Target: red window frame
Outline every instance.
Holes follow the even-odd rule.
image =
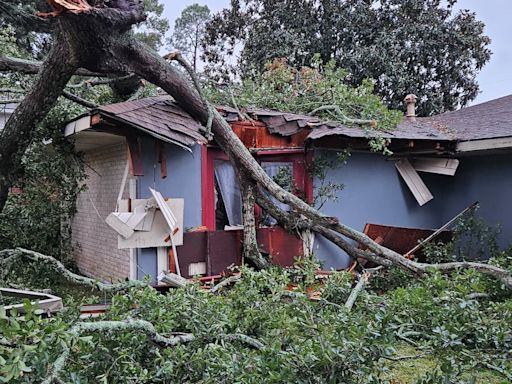
[[[313,151],[305,151],[301,149],[284,150],[271,150],[259,151],[254,155],[258,163],[265,162],[291,162],[293,165],[293,179],[295,185],[308,203],[313,202],[313,178],[307,170],[313,159]],[[214,166],[215,160],[229,160],[227,155],[218,148],[203,146],[201,152],[201,161],[202,165],[201,169],[202,187],[202,225],[206,227],[210,230],[216,230],[215,215],[215,199]],[[261,211],[258,206],[257,213],[258,217]]]

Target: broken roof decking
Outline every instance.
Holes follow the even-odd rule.
[[[380,131],[355,127],[346,126],[336,122],[329,122],[317,117],[313,116],[252,108],[249,108],[244,111],[251,116],[255,117],[267,125],[270,133],[276,133],[285,136],[292,135],[305,128],[312,129],[306,139],[316,140],[328,136],[345,136],[351,138],[358,138],[365,139],[376,136],[393,139],[408,140],[426,140],[449,141],[454,140],[453,136],[449,134],[445,128],[432,125],[426,124],[418,118],[415,122],[403,121],[393,130],[387,131]],[[222,107],[218,108],[226,113],[226,118],[229,122],[238,121],[238,116],[237,111],[230,107]]]
[[[454,141],[465,141],[491,139],[512,136],[512,95],[504,97],[455,111],[429,117],[404,118],[395,129],[388,131],[379,131],[343,125],[335,122],[326,122],[319,118],[312,116],[253,108],[245,109],[246,113],[266,123],[271,133],[277,133],[284,136],[294,134],[306,127],[312,127],[307,139],[314,140],[329,136],[341,136],[364,139],[375,136],[392,139],[405,140]],[[239,118],[237,111],[229,107],[220,107],[226,114],[227,121],[235,121]]]

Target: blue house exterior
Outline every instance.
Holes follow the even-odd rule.
[[[218,108],[242,140],[268,173],[287,166],[300,190],[309,201],[320,181],[307,175],[308,164],[319,156],[333,156],[337,151],[349,149],[351,154],[346,164],[328,171],[327,180],[345,185],[336,202],[328,201],[321,209],[327,216],[335,216],[350,227],[362,231],[367,223],[414,228],[437,229],[466,207],[478,200],[480,207],[479,214],[488,224],[501,226],[500,246],[504,247],[512,242],[512,119],[512,96],[429,118],[408,116],[394,131],[374,134],[390,140],[391,156],[371,152],[367,143],[372,134],[357,128],[321,123],[317,118],[275,111],[250,110],[246,111],[257,123],[240,121],[238,112],[226,107]],[[220,230],[218,219],[219,200],[226,200],[225,183],[215,167],[226,160],[213,142],[207,143],[201,136],[201,127],[176,106],[164,98],[151,98],[144,101],[122,103],[98,108],[95,112],[104,122],[130,128],[127,138],[133,172],[136,177],[136,198],[150,198],[149,187],[156,189],[166,197],[185,198],[184,225],[187,230],[203,226],[209,230]],[[425,201],[419,201],[408,180],[397,168],[397,162],[404,160],[414,163],[415,159],[446,159],[458,162],[453,175],[412,171],[431,196]],[[320,236],[316,236],[312,250],[326,269],[348,267],[352,261],[341,250]],[[154,247],[137,250],[137,262],[145,273],[157,275],[157,251]],[[227,200],[220,206],[230,218],[229,225],[241,224],[232,220],[236,210]],[[110,124],[92,124],[92,117],[89,130],[109,131]],[[76,139],[80,141],[80,132],[72,132]],[[235,191],[229,197],[238,198]],[[132,144],[135,136],[137,145]]]

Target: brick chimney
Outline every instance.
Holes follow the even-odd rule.
[[[415,107],[417,99],[417,96],[413,94],[408,94],[405,98],[404,100],[406,104],[407,109],[405,117],[409,118],[416,118]]]

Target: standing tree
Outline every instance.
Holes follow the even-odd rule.
[[[227,62],[231,56],[239,55],[236,71],[245,79],[263,71],[265,64],[275,58],[286,57],[289,63],[298,67],[310,62],[315,53],[319,53],[324,63],[334,59],[338,67],[346,69],[349,74],[346,80],[350,85],[357,86],[366,78],[375,80],[375,92],[380,95],[389,107],[395,109],[403,109],[403,96],[409,93],[420,95],[417,111],[419,115],[425,116],[456,109],[466,105],[477,96],[479,89],[475,76],[490,58],[489,38],[483,34],[484,24],[476,19],[475,14],[467,10],[454,12],[455,0],[444,2],[440,0],[368,0],[325,0],[314,2],[303,0],[280,0],[271,2],[260,0],[231,0],[231,7],[214,16],[207,28],[207,34],[203,43],[205,47],[205,56],[211,64],[208,69],[209,73],[226,77]],[[243,43],[241,53],[233,47]]]
[[[163,16],[164,6],[159,0],[144,0],[144,5],[147,16],[145,23],[135,34],[138,39],[142,41],[155,50],[162,48],[164,37],[169,29],[169,21]]]
[[[144,5],[138,0],[124,0],[62,13],[55,20],[54,44],[43,64],[0,57],[0,68],[30,72],[39,66],[39,71],[30,91],[12,114],[0,135],[0,210],[4,207],[9,188],[19,177],[23,155],[34,138],[36,124],[47,114],[74,74],[89,75],[93,74],[125,76],[132,73],[160,87],[175,99],[178,104],[194,118],[205,125],[205,135],[213,134],[216,142],[227,155],[239,174],[240,184],[244,186],[244,254],[258,267],[266,267],[267,261],[257,250],[254,226],[254,204],[250,203],[255,201],[281,224],[289,229],[312,230],[323,235],[354,258],[361,257],[386,266],[397,265],[413,273],[422,274],[432,270],[448,272],[461,268],[472,268],[495,277],[508,287],[512,289],[512,275],[507,271],[489,264],[465,262],[458,263],[428,264],[416,262],[378,244],[365,235],[339,222],[337,218],[327,217],[296,196],[280,187],[271,177],[267,175],[221,115],[206,100],[192,69],[179,54],[168,55],[168,59],[177,61],[184,66],[192,78],[192,82],[157,54],[135,38],[129,33],[133,25],[145,20]],[[289,205],[290,211],[282,211],[268,196]],[[366,250],[359,249],[350,240],[365,246]]]
[[[196,72],[201,53],[201,46],[200,44],[205,34],[206,29],[206,25],[210,18],[210,11],[207,5],[202,6],[196,3],[185,8],[178,19],[176,19],[173,33],[168,42],[171,49],[175,49],[183,53],[189,62],[191,62],[194,70]]]

